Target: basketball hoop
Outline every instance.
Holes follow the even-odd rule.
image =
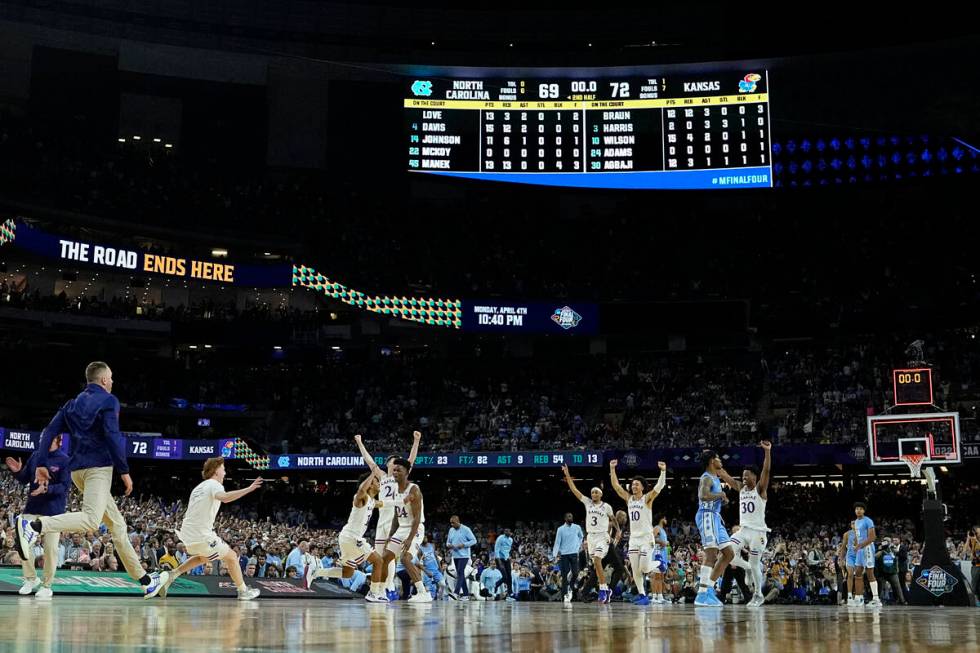
[[[907,464],[912,478],[919,478],[921,475],[921,468],[925,458],[925,454],[915,453],[911,453],[909,454],[901,454],[900,459]]]

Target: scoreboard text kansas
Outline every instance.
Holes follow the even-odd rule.
[[[407,161],[409,171],[500,181],[577,187],[683,189],[772,187],[768,76],[765,70],[738,70],[698,76],[571,79],[412,79],[406,87]]]

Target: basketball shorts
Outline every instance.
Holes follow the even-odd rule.
[[[846,567],[852,567],[875,568],[875,545],[871,544],[858,551],[848,550],[846,558]]]
[[[340,547],[341,561],[344,565],[355,569],[365,562],[367,558],[373,551],[373,549],[364,538],[356,538],[342,532],[338,538],[338,542]]]
[[[629,556],[637,555],[639,558],[639,569],[642,574],[648,573],[652,570],[650,566],[650,558],[653,547],[653,539],[651,535],[641,536],[635,536],[631,535],[627,552]]]
[[[742,527],[738,532],[731,536],[731,540],[735,547],[737,552],[743,550],[747,550],[751,553],[760,554],[765,550],[768,541],[767,532],[748,527]]]
[[[416,557],[424,537],[424,524],[419,524],[415,538],[410,542],[404,542],[409,537],[411,530],[411,526],[401,527],[390,538],[386,546],[386,550],[392,552],[398,557],[407,552],[410,557]]]
[[[607,555],[609,550],[610,540],[608,533],[589,533],[587,536],[587,549],[591,557],[602,559]]]
[[[212,562],[221,558],[230,551],[230,547],[215,534],[211,534],[213,535],[203,542],[185,543],[188,555],[193,556],[201,556],[206,558]]]
[[[733,546],[720,514],[708,511],[697,511],[695,521],[699,531],[702,547],[705,549],[722,549]]]
[[[664,574],[667,568],[667,555],[666,550],[658,546],[653,549],[649,558],[649,571],[658,574]]]

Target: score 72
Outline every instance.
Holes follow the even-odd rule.
[[[610,82],[609,84],[611,88],[611,97],[616,98],[626,98],[630,97],[630,87],[629,82]]]
[[[145,441],[132,441],[131,443],[133,446],[132,455],[148,455],[148,443]]]

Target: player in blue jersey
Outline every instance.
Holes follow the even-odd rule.
[[[853,557],[849,557],[847,561],[848,571],[854,574],[855,596],[858,606],[862,606],[864,602],[864,593],[862,572],[867,574],[868,582],[872,595],[872,600],[867,606],[872,607],[881,607],[881,603],[878,593],[878,584],[874,575],[875,557],[875,545],[876,535],[874,523],[870,518],[865,515],[866,505],[861,501],[854,504],[855,519],[852,526],[852,532],[849,539],[853,540]]]
[[[858,605],[857,599],[854,592],[855,581],[854,574],[855,555],[853,546],[856,541],[851,538],[854,534],[854,522],[852,521],[848,530],[842,536],[837,555],[839,560],[839,565],[845,569],[845,585],[848,598],[844,599],[842,604],[845,608],[850,605],[854,606]],[[863,601],[863,586],[862,588],[862,603]]]
[[[439,588],[444,579],[439,567],[439,561],[434,546],[427,533],[423,539],[423,543],[419,550],[419,556],[421,560],[423,573],[423,580],[434,599],[438,599],[438,594]]]
[[[729,502],[721,484],[723,480],[729,487],[736,488],[736,483],[724,470],[720,459],[714,451],[708,450],[703,453],[701,458],[704,471],[700,479],[698,493],[698,508],[695,519],[700,535],[702,546],[705,550],[705,561],[700,568],[698,593],[695,602],[695,606],[719,606],[723,605],[714,592],[714,583],[724,572],[734,555],[733,545],[721,517],[721,507]]]

